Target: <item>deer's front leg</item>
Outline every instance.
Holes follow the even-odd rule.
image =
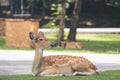
[[[61,74],[57,69],[51,68],[46,70],[45,70],[38,75],[41,76],[64,76],[64,74]]]

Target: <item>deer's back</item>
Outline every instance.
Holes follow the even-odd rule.
[[[59,66],[64,65],[71,65],[72,68],[76,70],[79,69],[84,69],[82,70],[89,68],[94,69],[92,70],[96,70],[97,69],[95,65],[90,61],[87,59],[83,57],[74,56],[62,55],[57,55],[53,56],[45,56],[41,59],[44,61],[41,61],[45,64],[50,65],[48,66],[61,65]]]

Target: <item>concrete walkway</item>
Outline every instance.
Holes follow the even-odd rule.
[[[120,33],[120,28],[77,28],[77,32],[82,33]],[[57,30],[53,28],[52,30],[52,28],[48,29],[46,29],[42,28],[42,30],[40,27],[39,31],[46,32],[57,32]],[[69,32],[69,28],[65,28],[64,30],[65,32]]]
[[[0,50],[0,75],[6,75],[21,74],[31,74],[32,60],[34,56],[34,51],[17,50],[16,50]],[[86,53],[81,53],[65,52],[51,52],[45,51],[44,54],[44,56],[49,55],[67,55],[82,56],[90,60],[91,61],[97,66],[98,70],[102,71],[105,70],[120,70],[120,55],[102,54]]]

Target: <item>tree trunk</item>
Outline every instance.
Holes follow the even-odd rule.
[[[69,42],[70,41],[76,41],[76,32],[77,26],[79,19],[79,15],[81,14],[79,14],[81,9],[82,1],[83,0],[75,0],[75,4],[73,12],[73,14],[71,22],[70,29],[68,37]]]
[[[61,46],[61,41],[65,40],[64,39],[64,33],[65,21],[66,8],[66,0],[61,0],[62,8],[61,16],[59,28],[58,41],[57,40],[58,46]]]

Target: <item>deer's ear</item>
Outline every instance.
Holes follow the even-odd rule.
[[[29,37],[31,40],[35,40],[35,42],[37,38],[33,32],[29,32]]]

